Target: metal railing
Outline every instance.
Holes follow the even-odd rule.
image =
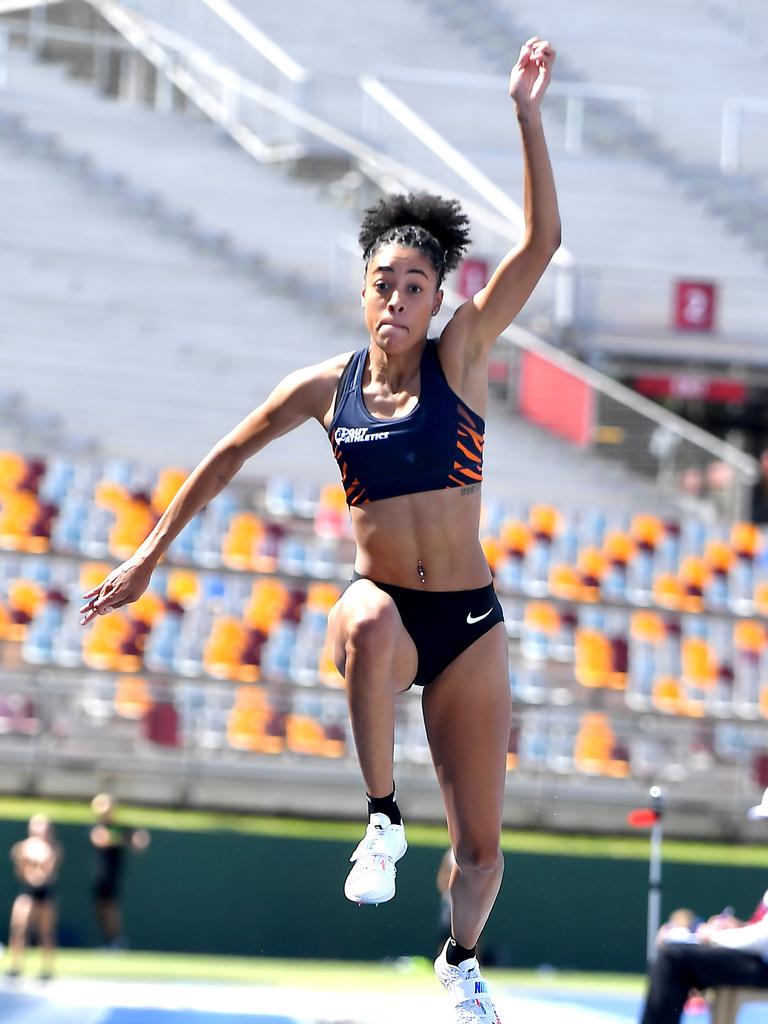
[[[606,101],[617,102],[626,106],[640,125],[647,127],[653,124],[653,104],[650,93],[646,89],[569,81],[551,82],[548,88],[548,96],[564,101],[564,146],[566,153],[575,154],[583,151],[586,119],[590,105]],[[436,86],[452,86],[504,94],[508,88],[508,76],[428,69],[389,65],[379,65],[370,77],[381,83],[381,78],[396,82]]]
[[[729,98],[724,101],[721,130],[720,151],[720,169],[725,173],[734,173],[741,170],[744,162],[744,147],[747,115],[753,114],[765,118],[768,113],[768,100],[753,98]],[[757,136],[760,156],[759,169],[764,172],[768,171],[768,155],[765,144],[766,133],[763,121],[763,129]],[[749,163],[755,164],[759,161],[753,156]]]

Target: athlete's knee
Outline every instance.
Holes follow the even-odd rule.
[[[346,637],[344,646],[346,658],[355,657],[381,657],[382,648],[393,640],[395,633],[396,620],[394,608],[389,604],[382,602],[381,603],[360,608],[350,614],[347,621]]]
[[[459,870],[463,873],[472,873],[478,875],[491,875],[503,869],[503,857],[498,842],[459,843],[454,855]]]

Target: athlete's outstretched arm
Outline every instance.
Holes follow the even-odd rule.
[[[266,400],[212,448],[185,481],[149,535],[132,556],[115,569],[96,587],[84,594],[81,624],[85,624],[99,614],[104,614],[138,599],[146,589],[156,565],[174,539],[198,512],[223,490],[249,458],[268,444],[313,417],[322,420],[332,400],[342,361],[338,358],[296,371],[279,383]]]
[[[522,46],[519,58],[511,73],[509,92],[515,103],[521,133],[524,168],[524,202],[525,232],[520,242],[502,261],[485,287],[459,309],[455,318],[456,326],[473,350],[488,351],[496,339],[513,321],[523,307],[560,244],[561,230],[555,183],[542,125],[541,104],[550,80],[555,51],[549,42],[533,37]]]

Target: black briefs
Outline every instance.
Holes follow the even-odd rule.
[[[35,885],[28,883],[22,883],[20,895],[30,896],[34,903],[45,903],[55,900],[55,888],[53,884]]]
[[[458,591],[428,591],[402,587],[372,580],[375,586],[392,597],[400,615],[404,627],[414,642],[418,658],[417,671],[413,683],[423,686],[429,684],[462,653],[496,624],[504,621],[503,611],[492,583],[480,588]],[[366,578],[355,572],[351,581]]]

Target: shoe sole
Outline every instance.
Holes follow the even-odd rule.
[[[379,906],[380,904],[388,902],[392,900],[396,894],[396,890],[393,890],[390,894],[386,894],[375,899],[366,900],[355,896],[350,896],[345,892],[346,898],[351,902],[359,906]]]
[[[345,886],[344,893],[345,897],[351,902],[361,906],[377,906],[383,903],[391,901],[396,894],[396,886],[393,886],[391,892],[375,899],[364,899],[357,896],[350,896],[347,892]],[[394,859],[394,864],[406,854],[408,847],[406,843],[403,849]]]

